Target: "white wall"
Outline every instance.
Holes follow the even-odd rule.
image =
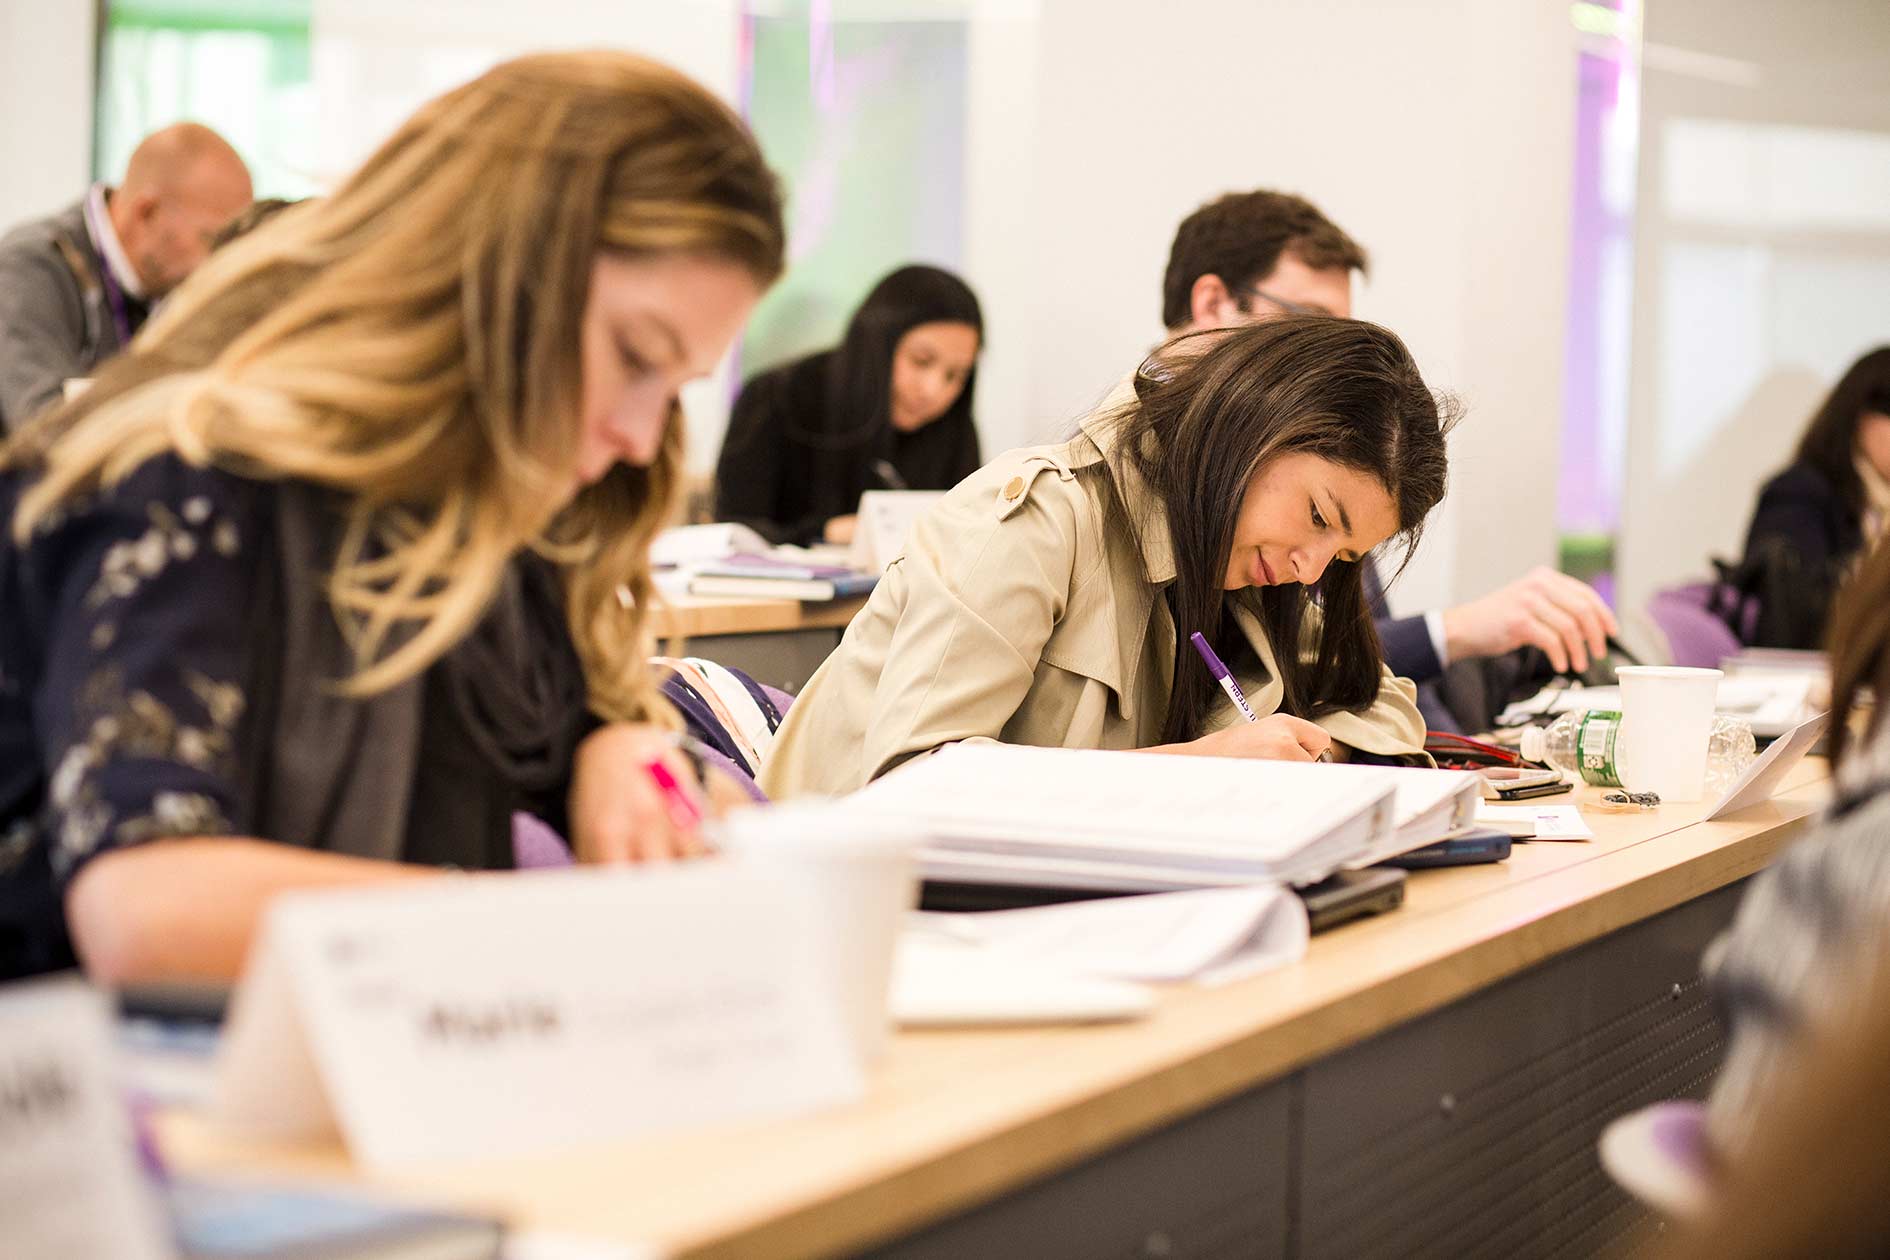
[[[1022,59],[987,12],[974,45],[973,84],[1006,83],[1007,95],[975,107],[967,269],[994,319],[980,381],[979,417],[991,450],[1059,433],[1159,339],[1160,279],[1175,225],[1195,206],[1225,191],[1270,186],[1307,194],[1374,254],[1373,279],[1358,293],[1357,314],[1390,326],[1408,340],[1430,380],[1461,394],[1471,414],[1453,442],[1453,492],[1393,602],[1408,609],[1478,592],[1555,553],[1553,476],[1557,458],[1575,83],[1574,37],[1565,6],[1492,0],[1416,5],[1387,0],[1315,5],[1272,0],[1196,0],[1152,10],[1139,0],[1042,0],[1022,27],[1036,55]]]
[[[57,210],[79,199],[90,182],[94,88],[94,5],[76,0],[0,0],[0,172],[0,233],[23,220]]]
[[[1159,274],[1175,224],[1194,206],[1226,190],[1272,185],[1308,194],[1374,252],[1374,276],[1358,295],[1358,312],[1404,334],[1432,381],[1460,393],[1471,413],[1453,444],[1453,492],[1393,602],[1410,608],[1472,594],[1554,554],[1553,481],[1556,461],[1574,86],[1573,36],[1563,7],[1485,0],[1415,6],[1390,0],[1312,6],[1283,0],[1193,0],[1152,12],[1142,0],[955,0],[944,9],[971,19],[965,268],[987,307],[990,345],[980,372],[980,418],[991,450],[1059,434],[1159,337]],[[676,64],[728,99],[738,92],[740,8],[735,0],[645,0],[604,6],[585,0],[408,0],[315,0],[313,20],[320,171],[339,177],[421,101],[504,57],[548,47],[617,46]],[[61,204],[85,184],[90,127],[91,5],[0,0],[0,103],[37,124],[0,130],[12,179],[0,185],[0,206],[14,217]],[[725,382],[687,395],[694,465],[711,462],[725,422]]]
[[[361,161],[422,103],[506,59],[532,52],[598,47],[624,49],[660,60],[688,74],[733,105],[739,92],[740,15],[737,0],[432,0],[315,0],[312,19],[313,67],[320,132],[319,167],[332,183]],[[690,464],[698,468],[711,467],[726,425],[729,382],[726,361],[713,379],[686,387],[682,401],[689,428]]]
[[[1738,554],[1760,483],[1786,461],[1818,401],[1855,356],[1890,339],[1890,93],[1882,74],[1890,41],[1890,7],[1881,0],[1818,0],[1783,6],[1764,0],[1659,0],[1649,6],[1644,34],[1641,147],[1627,465],[1618,566],[1621,608],[1638,609],[1657,587],[1703,576],[1709,556]]]

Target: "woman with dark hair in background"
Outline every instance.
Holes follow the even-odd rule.
[[[981,461],[972,413],[976,360],[982,344],[982,318],[976,297],[961,280],[938,268],[913,264],[883,277],[852,317],[843,344],[749,379],[736,401],[715,476],[716,518],[748,524],[773,542],[850,542],[859,495],[867,489],[946,490],[977,469]]]
[[[1235,330],[1196,334],[1170,346],[1136,376],[1134,397],[1086,417],[1073,441],[1012,452],[965,480],[922,518],[837,649],[798,696],[763,763],[761,782],[771,796],[851,792],[915,755],[967,738],[1042,746],[1302,760],[1354,750],[1389,758],[1422,753],[1424,731],[1411,684],[1385,670],[1363,591],[1359,562],[1395,536],[1411,544],[1446,488],[1445,415],[1398,337],[1366,322],[1291,315]],[[1238,679],[1259,721],[1242,722],[1189,642],[1199,631]]]
[[[1733,584],[1759,599],[1757,627],[1735,627],[1752,646],[1822,648],[1832,596],[1859,553],[1872,547],[1890,521],[1890,347],[1879,347],[1854,362],[1814,415],[1789,466],[1765,484],[1749,528],[1742,563]]]

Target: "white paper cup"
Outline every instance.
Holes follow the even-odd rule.
[[[717,824],[713,837],[732,861],[764,867],[779,878],[784,895],[807,898],[826,975],[864,1061],[871,1062],[884,1052],[891,1027],[889,996],[895,951],[907,913],[917,904],[916,831],[888,819],[865,817],[826,803],[807,802],[737,811]]]
[[[1704,793],[1707,752],[1721,671],[1716,669],[1654,666],[1628,666],[1617,669],[1621,695],[1622,721],[1619,764],[1624,785],[1628,790],[1657,792],[1663,801],[1686,802],[1700,800]]]

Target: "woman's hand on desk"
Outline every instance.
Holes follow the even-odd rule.
[[[1324,729],[1314,723],[1285,714],[1275,714],[1251,723],[1240,722],[1183,744],[1152,750],[1189,755],[1297,761],[1312,761],[1333,748],[1332,739]]]
[[[831,518],[826,522],[823,533],[823,541],[829,544],[846,545],[852,542],[857,526],[857,514],[848,514]]]
[[[659,763],[684,793],[690,794],[699,819],[700,795],[692,767],[664,730],[649,725],[616,723],[593,732],[580,744],[575,757],[568,807],[574,853],[581,863],[612,863],[663,861],[701,856],[707,851],[699,826],[665,792],[649,769],[651,762]]]

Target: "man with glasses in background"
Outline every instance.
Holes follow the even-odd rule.
[[[1170,336],[1240,325],[1285,314],[1316,314],[1350,318],[1352,274],[1368,272],[1368,253],[1309,201],[1291,194],[1258,190],[1226,195],[1196,210],[1181,223],[1173,242],[1163,283],[1163,321]],[[1362,560],[1365,587],[1390,669],[1420,685],[1420,706],[1434,729],[1484,725],[1489,713],[1452,713],[1436,687],[1447,666],[1458,661],[1499,656],[1527,646],[1540,648],[1555,671],[1583,671],[1607,650],[1606,637],[1619,631],[1613,613],[1590,586],[1544,565],[1471,602],[1403,617],[1391,617],[1372,558]]]

